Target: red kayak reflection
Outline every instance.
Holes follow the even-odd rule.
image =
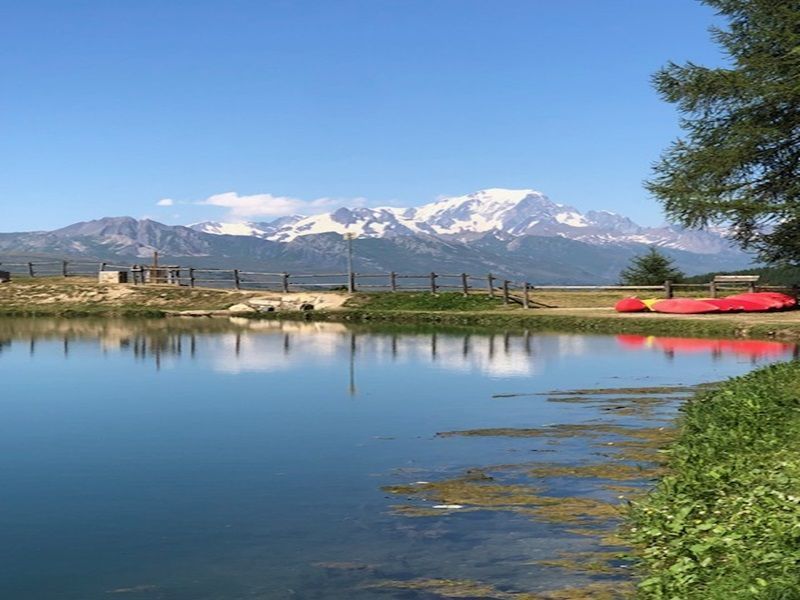
[[[723,354],[731,354],[755,359],[795,354],[797,344],[773,341],[751,340],[719,339],[686,338],[631,335],[618,335],[616,339],[622,347],[632,350],[640,350],[644,348],[657,348],[671,354],[702,353]]]

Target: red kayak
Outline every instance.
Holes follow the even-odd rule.
[[[729,296],[726,299],[735,300],[741,300],[759,304],[765,308],[762,310],[779,310],[786,307],[786,301],[778,298],[772,297],[771,293],[745,293],[741,294]]]
[[[786,294],[781,293],[777,292],[757,292],[756,294],[759,296],[769,298],[774,300],[779,301],[783,304],[783,308],[792,308],[796,306],[797,302],[795,298]]]
[[[701,301],[717,307],[720,312],[739,312],[747,310],[743,305],[744,302],[725,298],[720,299],[718,298],[703,298]],[[752,303],[748,303],[755,307],[759,306],[759,305]]]
[[[716,299],[703,299],[703,301],[718,307],[721,312],[763,312],[771,309],[763,303],[739,298],[718,298]]]
[[[633,297],[623,299],[616,303],[615,310],[622,313],[629,312],[642,312],[648,310],[647,306],[641,299],[634,297]]]
[[[716,313],[721,311],[718,307],[704,301],[688,298],[676,298],[670,299],[658,300],[651,305],[651,310],[661,313],[678,314],[695,314]]]

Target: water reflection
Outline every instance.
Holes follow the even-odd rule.
[[[377,335],[368,328],[331,323],[264,321],[233,318],[227,320],[174,320],[138,321],[114,320],[0,320],[0,355],[14,344],[27,344],[29,355],[35,356],[40,341],[58,340],[64,357],[69,358],[72,344],[95,345],[103,352],[129,353],[135,360],[150,361],[156,369],[175,366],[177,360],[195,360],[201,353],[215,372],[230,374],[285,371],[296,367],[298,359],[314,365],[333,364],[340,356],[349,355],[349,390],[355,394],[359,357],[368,356],[383,362],[409,364],[424,360],[445,371],[479,373],[494,377],[529,377],[546,368],[549,361],[586,355],[591,338],[581,335],[536,335],[526,330],[500,333],[436,332],[418,333],[413,330]],[[727,355],[745,358],[755,363],[763,359],[797,357],[800,353],[796,344],[773,341],[661,337],[619,334],[615,339],[622,349],[633,352],[660,350],[668,357],[689,353],[705,353],[715,360]]]
[[[800,356],[798,344],[774,341],[730,339],[715,339],[664,337],[632,335],[619,335],[616,339],[621,347],[627,350],[636,351],[647,349],[660,349],[668,358],[677,354],[707,354],[717,359],[727,355],[732,355],[749,359],[755,364],[760,360],[768,358],[776,359]]]
[[[303,360],[319,364],[333,361],[338,356],[349,353],[351,370],[355,370],[359,356],[367,355],[398,363],[409,363],[424,359],[445,370],[465,372],[478,372],[493,376],[520,377],[533,375],[542,366],[533,358],[541,353],[541,340],[527,331],[495,334],[398,332],[390,335],[375,335],[371,330],[331,323],[260,321],[234,318],[211,325],[204,322],[174,322],[77,321],[0,322],[0,351],[20,342],[28,345],[30,354],[35,355],[38,341],[61,339],[64,357],[69,357],[71,344],[97,344],[103,352],[128,352],[137,360],[151,360],[158,370],[174,359],[194,359],[201,351],[210,361],[214,370],[225,373],[266,372],[289,369],[296,365],[298,354]],[[585,342],[580,335],[548,336],[548,356],[575,356],[585,352]]]
[[[0,367],[4,368],[0,426],[0,475],[2,482],[0,597],[23,600],[119,597],[206,600],[222,598],[341,598],[371,600],[377,597],[430,598],[429,589],[375,590],[374,583],[464,580],[488,582],[500,597],[562,597],[542,593],[620,575],[581,574],[552,565],[563,552],[591,553],[609,540],[539,511],[472,495],[476,490],[503,493],[521,487],[555,509],[615,502],[623,480],[563,476],[565,467],[586,476],[608,459],[642,461],[636,441],[651,445],[693,385],[745,373],[751,361],[795,354],[791,344],[543,334],[529,332],[427,331],[327,324],[206,319],[25,321],[0,319]],[[636,427],[652,436],[622,444],[611,438]],[[442,498],[407,492],[422,483]],[[503,435],[521,429],[532,435]]]

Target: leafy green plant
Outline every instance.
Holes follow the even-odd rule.
[[[800,363],[794,362],[766,368],[733,380],[714,391],[698,395],[685,408],[678,440],[670,449],[669,472],[651,494],[631,505],[629,537],[640,552],[640,569],[643,577],[639,584],[640,599],[749,599],[792,600],[800,597]]]

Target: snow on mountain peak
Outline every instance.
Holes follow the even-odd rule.
[[[197,223],[189,225],[189,228],[208,233],[223,235],[250,236],[263,237],[264,231],[253,223],[245,223],[237,222],[229,223],[208,221],[208,222]]]
[[[190,225],[194,229],[210,234],[250,235],[278,242],[289,242],[301,236],[334,233],[376,238],[415,235],[430,235],[447,239],[466,241],[494,232],[510,235],[560,236],[593,244],[611,244],[642,243],[712,254],[728,248],[727,242],[716,233],[703,231],[684,231],[669,227],[649,228],[641,227],[626,217],[607,211],[589,211],[584,214],[572,207],[554,202],[541,192],[531,189],[488,188],[466,195],[442,198],[418,207],[340,208],[333,212],[304,217],[300,216],[283,217],[267,223],[223,223],[209,222]]]

